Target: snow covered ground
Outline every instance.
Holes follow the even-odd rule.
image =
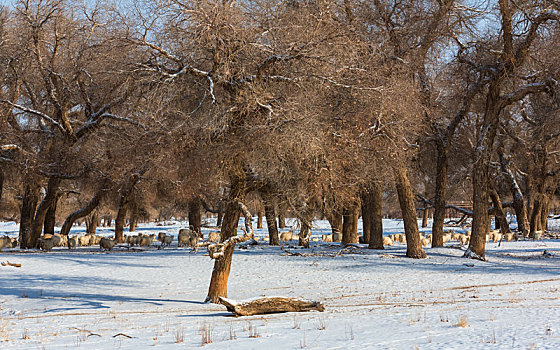
[[[235,251],[229,283],[229,298],[236,299],[281,295],[323,301],[326,312],[295,313],[235,318],[230,316],[223,306],[203,303],[214,263],[204,252],[194,253],[186,247],[157,250],[156,246],[140,251],[131,251],[124,247],[105,253],[94,247],[80,248],[74,252],[60,247],[49,253],[4,249],[0,254],[0,262],[20,263],[23,267],[0,266],[0,348],[12,349],[102,349],[111,348],[134,349],[157,347],[165,348],[252,349],[512,349],[560,349],[560,240],[504,242],[499,248],[494,242],[487,245],[487,262],[461,259],[463,251],[455,245],[427,250],[429,259],[413,260],[405,258],[405,245],[396,245],[381,251],[371,251],[366,248],[341,250],[340,245],[312,242],[312,249],[300,249],[294,246],[272,247],[262,244]],[[139,226],[138,232],[153,233],[164,231],[176,234],[179,224],[158,227],[152,224]],[[384,221],[386,233],[403,232],[402,221]],[[0,223],[0,234],[17,235],[17,226],[12,223]],[[330,231],[326,222],[315,222],[314,236]],[[99,229],[101,235],[111,235],[110,230]],[[266,230],[257,230],[257,235],[265,235]],[[84,231],[84,227],[77,227],[74,232]]]

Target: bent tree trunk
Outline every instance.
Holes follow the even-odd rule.
[[[267,225],[269,236],[269,245],[279,245],[279,240],[278,229],[276,225],[276,215],[275,211],[274,204],[268,193],[264,192],[263,191],[262,196],[264,204],[264,208]]]
[[[448,161],[448,149],[443,145],[441,141],[438,141],[437,149],[436,177],[434,207],[434,214],[432,226],[432,247],[443,247],[444,243],[443,241],[444,233],[443,229],[446,209],[446,204]]]
[[[86,230],[88,234],[96,234],[96,230],[98,225],[98,214],[96,210],[94,210],[91,214],[86,217]]]
[[[342,237],[342,244],[345,245],[345,244],[358,243],[357,231],[357,227],[359,214],[359,203],[352,203],[343,209],[343,214]]]
[[[94,196],[86,205],[86,206],[80,209],[75,211],[68,216],[64,222],[62,226],[60,234],[63,235],[68,235],[72,226],[75,221],[88,215],[99,206],[101,200],[107,191],[106,189],[100,189]]]
[[[371,199],[370,206],[370,237],[368,243],[368,249],[384,249],[383,242],[383,234],[382,211],[383,198],[382,193],[383,188],[381,184],[377,182],[374,182],[370,192]]]
[[[407,249],[406,256],[410,258],[426,258],[426,254],[422,247],[418,226],[414,202],[414,198],[406,169],[402,167],[395,169],[395,179],[398,197],[403,219],[407,244]]]
[[[123,194],[121,197],[117,214],[115,221],[115,240],[119,243],[124,243],[124,231],[125,221],[129,205],[129,201],[128,196]]]
[[[229,192],[228,199],[222,223],[221,234],[221,243],[237,234],[237,228],[241,212],[237,201],[244,201],[246,189],[245,175],[241,168],[233,169],[230,175],[231,187]],[[219,297],[223,297],[227,298],[227,285],[230,272],[234,245],[225,248],[223,256],[215,260],[214,266],[207,296],[205,302],[219,303]]]
[[[31,237],[33,220],[34,219],[38,201],[39,201],[41,187],[31,179],[27,179],[25,190],[23,197],[22,206],[20,212],[20,228],[19,232],[20,242],[20,248],[25,249],[34,248],[35,246],[32,241]]]
[[[46,190],[46,194],[44,198],[39,205],[36,211],[32,226],[31,239],[31,244],[33,247],[37,247],[39,238],[41,237],[41,235],[45,221],[45,218],[49,209],[55,204],[58,197],[58,190],[62,179],[56,177],[52,177],[48,179],[48,184]]]

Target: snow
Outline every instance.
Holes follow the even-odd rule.
[[[560,349],[560,240],[508,242],[487,244],[486,261],[463,259],[464,249],[452,244],[436,249],[427,248],[428,259],[416,260],[405,258],[406,246],[401,244],[379,251],[362,248],[342,250],[339,244],[311,242],[311,249],[300,249],[293,243],[283,248],[303,255],[289,255],[279,247],[270,247],[262,243],[235,250],[229,284],[229,299],[241,300],[264,296],[288,296],[320,301],[327,307],[325,312],[293,313],[235,318],[223,306],[203,303],[214,263],[203,251],[196,254],[189,248],[177,248],[176,240],[170,249],[158,250],[156,246],[142,250],[130,250],[121,245],[111,252],[101,252],[98,247],[83,247],[73,251],[57,247],[50,253],[4,249],[0,254],[0,262],[22,263],[22,267],[0,266],[0,348],[15,349],[97,349],[114,348],[129,349],[158,348],[257,349],[502,349],[520,348]],[[180,223],[165,226],[141,225],[137,231],[147,233],[163,231],[177,235]],[[386,234],[404,232],[402,221],[384,220]],[[18,229],[16,223],[0,223],[0,234],[17,235]],[[314,224],[313,238],[329,232],[328,222],[318,221]],[[266,228],[254,231],[257,237],[266,235]],[[110,230],[99,228],[100,235],[111,235]],[[85,228],[76,226],[74,232],[83,232]]]

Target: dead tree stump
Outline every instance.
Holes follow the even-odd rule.
[[[267,297],[255,299],[236,301],[222,297],[219,297],[220,303],[226,306],[227,310],[233,313],[236,317],[276,313],[295,312],[304,312],[316,310],[321,312],[325,309],[323,304],[319,302],[294,298],[280,297]]]

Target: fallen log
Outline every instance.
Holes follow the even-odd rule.
[[[291,312],[324,311],[324,306],[321,302],[285,297],[266,297],[247,300],[236,301],[222,297],[219,298],[220,303],[226,306],[227,310],[231,312],[236,316],[246,316],[266,314]]]
[[[6,262],[2,262],[1,265],[4,266],[21,267],[22,265],[18,263],[11,263],[8,261]]]

